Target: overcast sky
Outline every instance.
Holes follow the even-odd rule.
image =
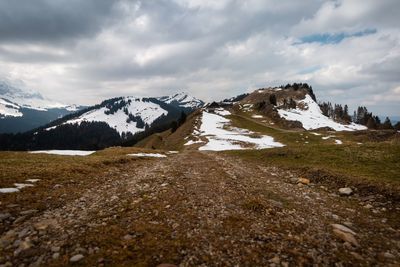
[[[37,90],[45,96],[67,103],[93,104],[106,98],[123,95],[146,96],[155,96],[184,91],[207,101],[221,99],[258,88],[296,82],[306,82],[312,85],[318,99],[357,106],[364,105],[378,115],[400,115],[400,37],[399,0],[350,0],[336,1],[304,0],[300,1],[284,0],[174,0],[114,1],[106,0],[0,0],[0,79],[5,79],[24,82],[26,86]]]

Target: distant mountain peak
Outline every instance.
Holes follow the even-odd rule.
[[[181,108],[186,108],[193,109],[202,107],[204,104],[204,102],[192,96],[186,92],[180,92],[169,96],[165,96],[158,98],[160,100],[166,103],[173,105],[178,106]]]

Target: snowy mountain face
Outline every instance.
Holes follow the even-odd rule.
[[[285,110],[286,109],[278,109],[278,112],[281,117],[287,120],[294,121],[298,121],[302,123],[304,129],[311,130],[326,127],[332,128],[336,131],[346,131],[363,130],[367,129],[365,126],[353,123],[347,125],[336,122],[330,118],[323,115],[321,110],[318,104],[308,95],[306,95],[305,99],[297,101],[297,108]]]
[[[0,133],[6,133],[23,132],[40,126],[58,118],[80,109],[81,107],[74,105],[67,105],[53,101],[44,97],[38,92],[25,88],[22,84],[20,85],[12,84],[5,81],[0,81]]]
[[[149,127],[156,119],[162,116],[165,116],[169,113],[159,105],[144,98],[124,97],[116,100],[97,109],[94,109],[82,114],[78,117],[64,122],[64,124],[73,124],[77,123],[79,124],[84,121],[91,122],[105,122],[112,128],[116,129],[120,134],[129,132],[133,134],[144,130],[147,124]]]
[[[44,98],[40,93],[27,89],[22,89],[18,87],[11,85],[1,80],[0,85],[0,98],[6,101],[14,104],[14,108],[25,108],[45,111],[46,110],[54,108],[71,108],[70,106],[63,104]]]
[[[367,129],[365,126],[353,123],[347,124],[342,124],[324,115],[316,101],[315,95],[313,93],[312,88],[307,86],[303,87],[301,86],[295,89],[291,87],[287,88],[269,88],[259,89],[255,91],[241,101],[241,105],[243,109],[249,111],[262,102],[269,103],[274,102],[274,109],[269,109],[268,113],[262,115],[270,116],[275,115],[282,120],[293,122],[300,122],[304,129],[309,130],[328,127],[336,131],[348,131],[363,130]],[[257,118],[256,115],[252,118]]]
[[[149,128],[155,124],[164,124],[178,119],[182,111],[190,111],[195,109],[204,103],[200,100],[182,93],[177,95],[154,98],[121,97],[107,100],[100,104],[78,113],[74,117],[62,120],[49,125],[46,129],[50,130],[64,124],[80,124],[83,122],[104,122],[117,131],[121,135],[130,133],[131,134],[142,132]]]
[[[166,96],[158,98],[159,100],[177,107],[185,109],[194,109],[202,107],[205,103],[203,101],[191,96],[190,96],[186,93],[180,93],[170,96]]]

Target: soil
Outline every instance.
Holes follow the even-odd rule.
[[[323,183],[316,184],[292,171],[249,161],[222,153],[202,152],[188,149],[177,154],[172,154],[165,158],[146,159],[139,161],[127,161],[122,164],[111,165],[95,176],[87,175],[91,182],[80,184],[80,195],[73,194],[60,205],[45,205],[39,210],[32,210],[28,203],[11,203],[12,198],[3,199],[0,204],[2,229],[0,240],[0,266],[60,266],[71,265],[94,266],[156,266],[160,264],[170,264],[181,266],[400,266],[400,246],[399,203],[379,200],[379,195],[363,196],[352,195],[340,196],[337,189],[325,187]],[[35,199],[33,194],[32,202],[52,202],[51,198]],[[66,194],[75,189],[67,186]]]

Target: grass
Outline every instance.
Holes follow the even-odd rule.
[[[34,185],[36,186],[24,188],[20,193],[0,194],[0,209],[4,208],[8,205],[17,203],[22,208],[26,210],[31,209],[44,210],[50,207],[57,207],[69,200],[78,197],[86,189],[92,187],[106,179],[113,177],[120,167],[127,163],[131,163],[139,167],[150,159],[130,157],[126,156],[126,154],[138,152],[146,152],[146,150],[135,148],[122,148],[116,147],[99,151],[89,156],[64,156],[44,154],[30,154],[26,152],[0,152],[0,188],[14,187],[14,183],[27,183],[26,179],[41,179]],[[0,226],[0,234],[4,228]]]
[[[295,131],[289,131],[276,129],[242,116],[234,115],[230,116],[233,126],[245,128],[260,133],[272,136],[278,141],[286,145],[284,148],[278,148],[262,150],[246,150],[227,152],[247,159],[261,162],[264,164],[270,164],[284,167],[301,169],[310,168],[326,170],[341,175],[360,177],[366,178],[372,181],[400,182],[400,142],[394,138],[390,138],[395,133],[365,132],[358,133],[350,132],[317,132],[322,135],[317,136],[305,131],[301,132]],[[337,145],[333,143],[335,139],[341,140],[344,145]],[[321,139],[324,136],[330,135],[336,136],[325,140]]]

